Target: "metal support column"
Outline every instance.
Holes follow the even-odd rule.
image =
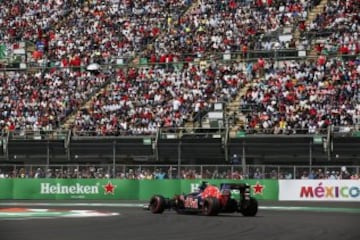
[[[178,175],[177,173],[179,180],[181,177],[181,169],[180,171],[181,165],[181,153],[182,141],[180,140],[178,144],[178,153],[177,166],[178,170],[177,168]]]
[[[112,175],[114,179],[116,175],[116,140],[114,140],[113,143],[113,153],[112,168]]]
[[[242,152],[242,162],[241,160],[242,164],[242,168],[243,176],[246,176],[247,175],[246,170],[246,158],[245,154],[246,156],[245,146],[245,142],[243,139]]]

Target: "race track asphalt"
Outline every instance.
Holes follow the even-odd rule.
[[[229,240],[251,240],[282,240],[303,239],[330,240],[334,239],[349,240],[360,239],[360,203],[320,203],[316,202],[304,203],[291,202],[287,203],[271,202],[260,202],[260,208],[256,217],[244,217],[238,214],[229,214],[211,217],[188,215],[179,215],[174,212],[170,211],[160,215],[155,215],[138,207],[121,207],[106,205],[80,206],[74,202],[73,207],[70,202],[68,206],[46,206],[46,208],[87,209],[95,209],[101,211],[109,211],[118,213],[120,215],[107,217],[75,218],[42,218],[9,220],[0,218],[0,240],[121,240],[172,240],[199,239],[216,240],[220,239]],[[32,202],[24,202],[15,204],[18,208],[22,204],[27,207],[31,206]],[[40,205],[35,205],[31,208],[45,208]],[[300,210],[294,207],[305,207]],[[0,204],[0,208],[4,208],[4,206]]]

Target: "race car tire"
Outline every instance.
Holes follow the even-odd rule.
[[[221,205],[223,206],[221,211],[224,212],[229,213],[233,213],[237,211],[238,211],[238,202],[234,199],[230,199],[232,198],[228,199],[226,203]]]
[[[220,211],[220,203],[218,199],[213,197],[209,197],[204,200],[204,204],[202,209],[202,213],[206,216],[217,216]]]
[[[248,204],[247,203],[246,207],[241,209],[241,214],[242,212],[243,216],[255,216],[257,214],[258,208],[258,202],[255,198],[251,197]]]
[[[150,211],[154,214],[160,214],[164,212],[166,206],[166,202],[164,197],[160,195],[154,195],[150,200],[149,207]]]

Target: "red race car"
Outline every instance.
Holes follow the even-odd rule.
[[[152,212],[152,213],[157,214],[163,213],[165,209],[172,209],[179,213],[196,213],[210,216],[214,216],[220,213],[241,213],[245,216],[255,216],[258,210],[258,203],[256,199],[250,196],[250,186],[247,184],[239,183],[222,183],[219,188],[209,184],[207,182],[203,182],[199,188],[199,191],[187,194],[176,195],[172,198],[166,198],[160,195],[154,195],[150,200],[149,204],[144,207]],[[237,200],[232,192],[232,191],[237,190],[239,191],[239,196]]]

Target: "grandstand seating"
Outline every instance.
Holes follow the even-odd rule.
[[[359,123],[359,76],[360,72],[359,49],[359,2],[355,0],[328,1],[324,11],[308,26],[301,25],[320,0],[306,1],[297,0],[237,1],[173,1],[73,1],[16,0],[5,2],[0,11],[0,44],[6,48],[0,56],[10,56],[23,42],[34,47],[25,53],[26,70],[12,71],[1,71],[0,80],[0,130],[5,131],[43,131],[59,129],[69,125],[77,135],[151,135],[161,127],[184,127],[186,123],[192,123],[201,119],[214,103],[223,102],[227,104],[240,98],[239,114],[245,120],[240,127],[251,133],[299,133],[296,129],[303,129],[301,133],[317,133],[328,125],[351,126]],[[271,51],[285,49],[300,50],[300,41],[290,36],[301,26],[303,37],[315,30],[322,32],[336,29],[321,39],[311,38],[321,56],[315,61],[300,59],[279,62],[274,59],[247,54],[255,50]],[[92,63],[101,64],[99,71],[87,71],[86,67]],[[244,96],[238,96],[242,88],[247,88]],[[229,53],[233,56],[227,62],[224,56]]]
[[[327,1],[323,12],[317,15],[313,22],[310,23],[307,27],[308,33],[317,35],[315,49],[318,54],[334,55],[338,54],[347,55],[357,55],[360,53],[359,34],[359,11],[360,5],[359,1],[353,0],[347,1],[342,0],[338,1]]]

